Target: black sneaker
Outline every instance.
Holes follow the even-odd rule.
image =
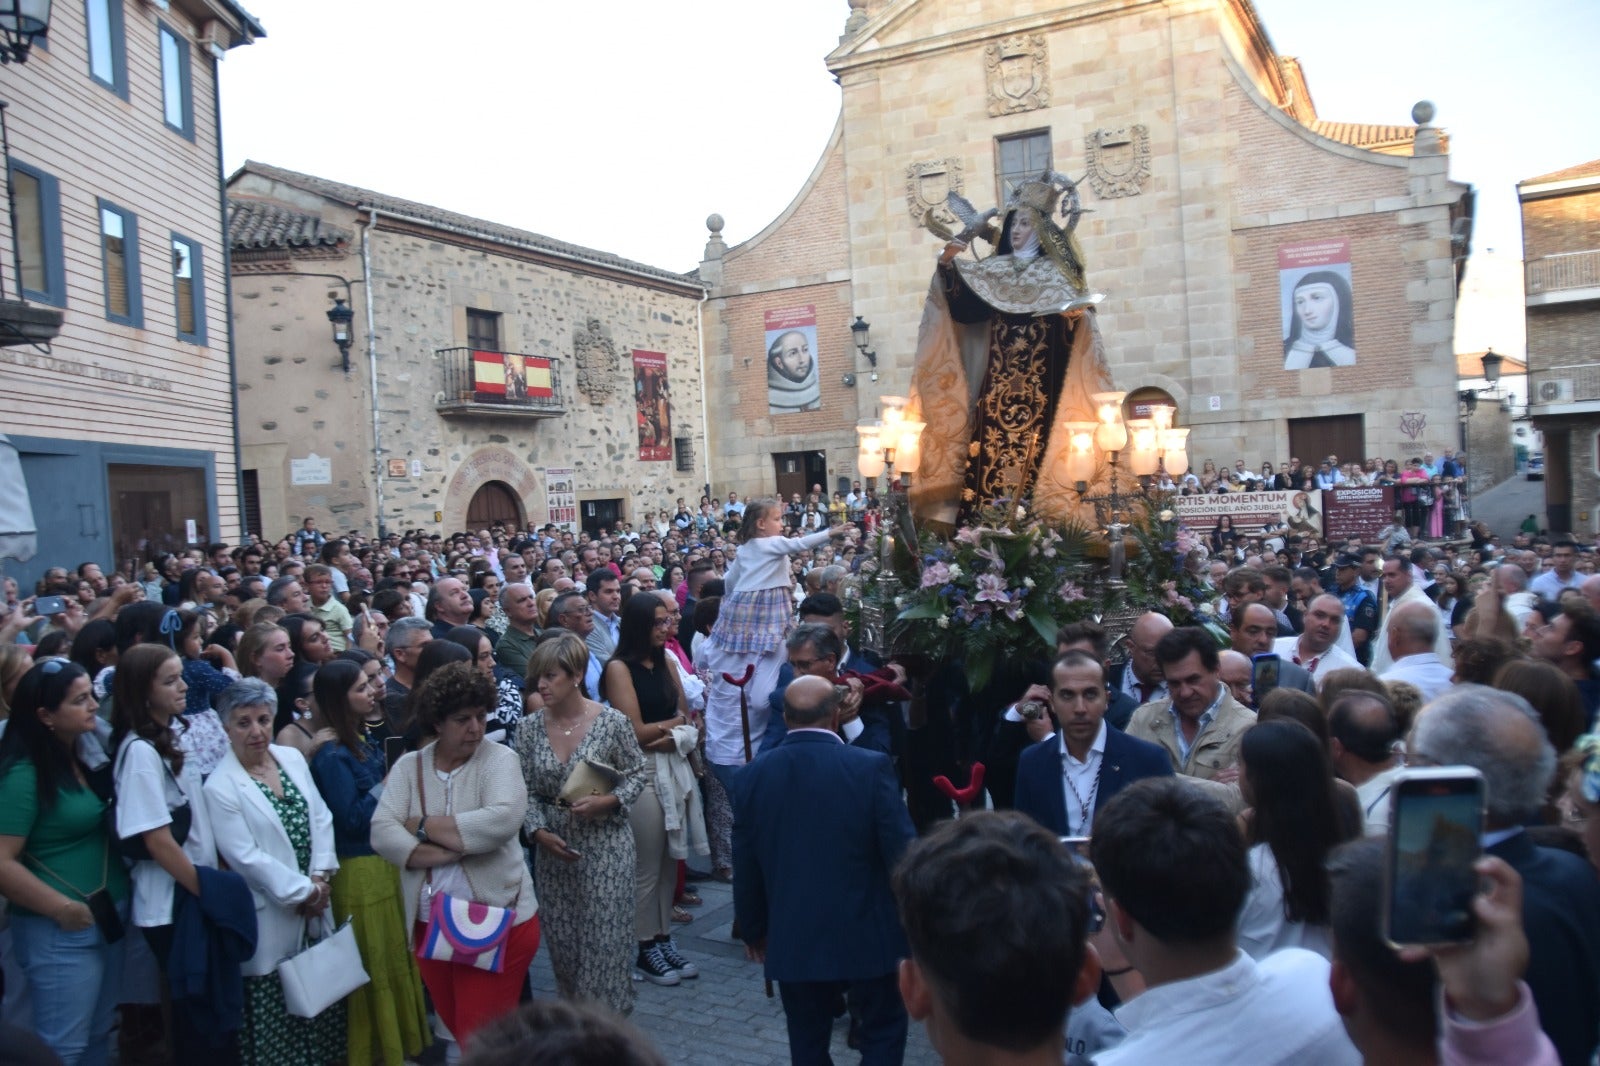
[[[677,972],[678,976],[684,979],[693,979],[699,976],[698,967],[679,952],[673,939],[669,937],[664,941],[657,941],[654,946],[668,964]]]
[[[635,978],[649,981],[661,986],[677,986],[680,982],[680,973],[668,961],[663,950],[663,944],[658,942],[638,954],[635,965]]]

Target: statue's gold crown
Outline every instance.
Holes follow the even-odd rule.
[[[1012,207],[1024,206],[1033,208],[1046,218],[1052,217],[1062,192],[1061,188],[1047,180],[1030,180],[1019,185],[1012,198]]]

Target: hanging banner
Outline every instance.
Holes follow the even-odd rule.
[[[577,511],[573,468],[546,468],[545,473],[547,504],[547,522],[552,523],[565,532],[577,533]]]
[[[817,341],[815,305],[804,305],[765,311],[764,318],[769,404],[769,414],[782,414],[821,409],[819,368],[815,356]]]
[[[1364,544],[1377,542],[1380,531],[1393,520],[1396,506],[1394,488],[1390,486],[1369,486],[1365,487],[1338,487],[1322,492],[1325,507],[1324,524],[1329,542],[1344,540],[1350,537],[1359,537]]]
[[[672,459],[672,429],[666,357],[664,353],[633,350],[634,385],[640,461],[665,461]]]
[[[1279,491],[1192,495],[1175,497],[1172,506],[1184,524],[1198,534],[1210,533],[1223,515],[1229,516],[1236,532],[1249,536],[1257,535],[1267,523],[1283,527],[1289,532],[1321,536],[1323,528],[1322,514],[1324,493],[1320,491],[1283,490]]]
[[[1343,238],[1281,246],[1278,251],[1285,370],[1355,366],[1356,360],[1349,239]]]
[[[472,351],[473,402],[518,405],[554,398],[550,360],[520,354],[482,351]]]

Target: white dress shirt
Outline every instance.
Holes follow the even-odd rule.
[[[1425,703],[1431,701],[1451,687],[1453,670],[1432,651],[1403,657],[1397,661],[1379,677],[1385,682],[1404,681],[1415,685],[1421,692]]]
[[[1280,658],[1300,666],[1307,670],[1320,691],[1323,678],[1331,671],[1346,668],[1362,669],[1358,660],[1340,648],[1338,644],[1332,645],[1319,655],[1307,657],[1300,652],[1299,645],[1301,638],[1297,636],[1288,636],[1275,639],[1273,650]]]
[[[1252,846],[1247,856],[1253,884],[1237,921],[1238,947],[1259,961],[1284,948],[1291,947],[1305,948],[1331,961],[1332,949],[1328,927],[1290,920],[1286,915],[1283,883],[1276,859],[1269,845],[1263,843]]]
[[[1062,788],[1069,836],[1087,836],[1097,807],[1099,781],[1107,735],[1107,726],[1102,719],[1098,731],[1084,760],[1080,762],[1068,751],[1064,733],[1058,732],[1057,737],[1062,759]]]
[[[1098,1054],[1096,1066],[1144,1066],[1148,1064],[1247,1063],[1251,1066],[1356,1066],[1364,1061],[1347,1036],[1328,991],[1329,962],[1313,952],[1290,947],[1258,962],[1241,950],[1229,965],[1207,974],[1154,986],[1117,1009],[1116,1016],[1130,1034],[1122,1044]]]
[[[1364,834],[1369,835],[1385,835],[1389,827],[1391,802],[1390,795],[1394,778],[1405,769],[1398,765],[1381,772],[1356,787],[1357,796],[1363,810],[1364,822]]]

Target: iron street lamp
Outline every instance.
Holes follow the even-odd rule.
[[[875,383],[878,379],[876,368],[877,354],[870,346],[869,336],[870,326],[859,314],[850,327],[854,344],[860,354],[867,359],[871,367],[870,380]]]
[[[335,306],[325,313],[332,327],[333,340],[340,350],[342,368],[347,374],[350,370],[349,353],[352,341],[351,325],[355,314],[343,298],[335,297]]]
[[[0,0],[0,64],[15,62],[24,63],[35,40],[46,33],[50,18],[52,0]]]
[[[1484,379],[1492,390],[1495,387],[1499,379],[1504,357],[1495,352],[1490,347],[1481,358]]]

